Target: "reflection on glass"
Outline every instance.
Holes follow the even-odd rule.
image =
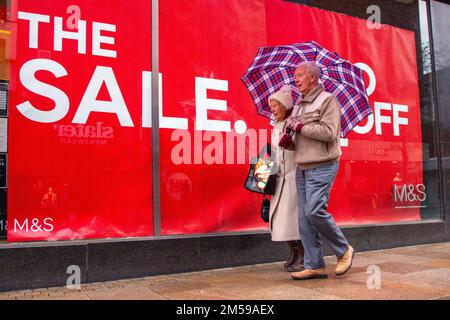
[[[0,119],[0,125],[2,126],[0,129],[0,152],[2,152],[0,162],[0,239],[6,238],[7,227],[6,212],[7,188],[7,153],[8,136],[7,133],[7,125],[8,107],[8,97],[10,73],[10,62],[14,51],[11,47],[13,25],[11,22],[11,1],[1,0],[0,3]]]
[[[443,194],[445,195],[444,203],[446,207],[446,212],[449,212],[450,198],[450,107],[450,52],[450,39],[449,35],[450,25],[450,5],[437,1],[431,1],[431,16],[433,35],[433,45],[435,65],[435,72],[437,88],[437,99],[439,114],[439,121],[440,147],[442,159],[443,177],[444,190]]]

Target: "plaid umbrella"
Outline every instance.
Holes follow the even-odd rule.
[[[325,90],[335,95],[341,105],[341,136],[345,137],[355,126],[372,113],[363,79],[362,70],[345,60],[335,53],[332,53],[312,41],[305,43],[299,43],[285,46],[265,47],[260,48],[254,60],[241,79],[249,91],[260,115],[271,118],[271,112],[267,101],[269,96],[278,90],[284,85],[289,85],[295,89],[294,72],[300,62],[307,61],[315,61],[322,71],[320,82],[324,85]],[[293,90],[293,101],[298,102],[301,96],[298,90]]]

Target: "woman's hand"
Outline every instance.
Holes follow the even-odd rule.
[[[293,138],[294,132],[291,128],[287,127],[285,132],[282,134],[279,142],[279,146],[284,149],[289,149],[293,144]]]

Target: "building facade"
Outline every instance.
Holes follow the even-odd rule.
[[[362,68],[373,113],[341,141],[343,156],[328,208],[358,251],[450,240],[448,216],[450,179],[449,81],[450,77],[450,5],[442,1],[377,1],[281,0],[223,1],[135,0],[132,6],[123,1],[0,0],[0,240],[0,291],[65,284],[70,266],[79,266],[82,282],[89,282],[284,260],[284,246],[270,241],[267,224],[258,217],[262,197],[243,188],[251,159],[270,140],[271,120],[259,115],[241,78],[261,47],[313,41]]]

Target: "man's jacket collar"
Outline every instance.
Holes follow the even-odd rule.
[[[316,87],[312,89],[312,91],[308,93],[305,97],[303,97],[301,101],[304,102],[311,102],[315,100],[319,94],[325,90],[322,84],[319,83]]]

